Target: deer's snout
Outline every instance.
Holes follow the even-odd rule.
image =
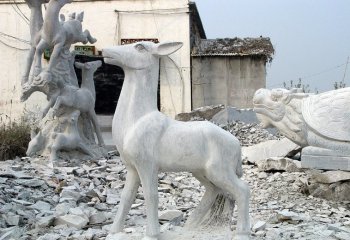
[[[110,48],[106,48],[102,49],[102,54],[104,58],[104,62],[108,64],[117,65],[119,65],[121,63],[120,60],[120,56],[117,51],[117,47],[112,47]]]

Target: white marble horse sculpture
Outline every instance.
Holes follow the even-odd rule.
[[[229,193],[238,203],[237,239],[249,239],[250,230],[249,217],[249,201],[250,191],[248,185],[238,177],[242,174],[241,151],[239,141],[229,133],[209,122],[184,122],[176,121],[157,111],[157,92],[159,68],[159,58],[177,51],[183,43],[173,42],[157,44],[149,42],[141,42],[136,44],[112,47],[103,49],[103,55],[106,63],[120,66],[124,69],[125,79],[114,117],[112,126],[113,138],[128,171],[125,185],[116,217],[110,231],[113,238],[122,235],[124,222],[141,182],[145,196],[147,216],[147,227],[145,239],[158,239],[159,234],[157,177],[159,171],[190,171],[206,188],[206,193],[200,204],[202,211],[209,209],[208,203],[215,199],[219,190]]]

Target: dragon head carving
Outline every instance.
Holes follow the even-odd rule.
[[[304,125],[303,117],[301,111],[302,99],[310,95],[306,93],[303,93],[301,89],[297,89],[297,88],[289,90],[280,88],[270,90],[268,89],[261,89],[257,90],[255,94],[253,99],[254,109],[259,120],[264,128],[271,127],[275,127],[282,133],[291,140],[295,142],[300,145],[306,145],[305,140],[302,129]]]

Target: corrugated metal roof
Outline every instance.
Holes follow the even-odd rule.
[[[245,39],[237,38],[211,39],[202,39],[198,45],[194,47],[191,54],[193,57],[208,56],[262,56],[266,57],[266,61],[271,61],[274,53],[274,49],[272,44],[269,38],[260,37],[258,38],[243,38]]]

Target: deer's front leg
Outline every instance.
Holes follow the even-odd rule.
[[[29,76],[29,75],[34,58],[35,52],[36,48],[32,46],[30,49],[27,59],[25,67],[25,71],[22,77],[21,84],[22,84],[22,88],[25,84],[27,84]]]
[[[52,110],[53,116],[56,116],[57,112],[61,105],[62,99],[62,97],[60,96],[58,96],[55,101],[54,106],[53,105]]]
[[[158,169],[152,166],[153,164],[147,161],[141,161],[146,164],[138,167],[138,171],[141,181],[145,198],[146,204],[147,222],[146,235],[142,240],[157,240],[159,235],[160,231],[158,216],[158,201],[159,203],[158,194],[158,186],[157,188],[158,183],[157,178],[158,180]]]
[[[135,199],[138,188],[140,184],[140,179],[138,174],[136,170],[132,167],[127,167],[127,171],[126,182],[124,188],[122,192],[121,199],[116,216],[112,225],[110,229],[110,233],[113,234],[124,231],[123,230],[124,223],[127,215],[127,214],[131,208],[131,206]]]

